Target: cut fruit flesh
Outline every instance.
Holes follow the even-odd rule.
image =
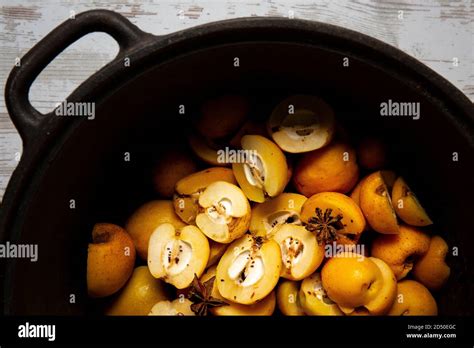
[[[206,236],[215,241],[221,243],[229,243],[233,240],[240,237],[247,231],[250,221],[250,206],[246,197],[240,188],[232,184],[223,181],[219,181],[209,185],[199,197],[199,204],[201,212],[196,216],[196,224]]]
[[[284,224],[288,224],[301,225],[300,215],[302,204],[308,199],[304,196],[299,194],[289,193],[282,193],[282,194],[261,204],[256,205],[252,210],[252,215],[249,229],[253,234],[264,237],[270,237],[278,227]]]
[[[323,287],[320,273],[315,273],[303,280],[299,293],[299,297],[302,309],[308,315],[312,315],[316,316],[323,315],[328,315],[339,316],[344,314],[339,308],[336,303],[329,298],[324,288]]]
[[[288,166],[284,155],[277,145],[263,136],[255,135],[244,135],[241,141],[242,149],[249,152],[248,160],[244,163],[234,163],[232,167],[236,178],[240,186],[246,195],[251,201],[260,202],[264,202],[267,197],[274,197],[280,194],[284,189],[287,182]]]
[[[160,224],[167,223],[171,223],[177,228],[181,228],[185,226],[182,220],[176,215],[172,200],[153,200],[142,205],[137,209],[133,213],[128,219],[125,226],[125,230],[129,233],[133,240],[138,254],[143,260],[147,260],[149,237]]]
[[[182,298],[184,299],[177,299],[173,301],[161,301],[155,304],[152,308],[149,314],[151,316],[192,316],[196,315],[192,311],[190,307],[193,304],[190,300]]]
[[[304,95],[297,95],[286,99],[279,104],[274,110],[271,115],[267,125],[268,131],[271,135],[273,139],[284,151],[292,153],[300,153],[315,150],[324,146],[330,142],[333,136],[335,127],[335,122],[334,113],[328,104],[321,99],[316,97]],[[288,114],[289,106],[293,106],[294,110],[294,114]]]
[[[249,251],[245,251],[237,256],[233,263],[231,265],[228,270],[228,277],[233,280],[238,284],[244,287],[247,287],[256,283],[263,277],[264,273],[264,267],[262,258],[259,255],[251,259],[251,252]],[[248,268],[249,260],[251,260],[251,267]]]
[[[304,226],[288,225],[282,225],[274,234],[273,239],[279,243],[282,257],[282,270],[281,277],[292,280],[301,280],[314,273],[324,259],[324,245],[319,245],[314,234],[306,230]]]
[[[220,218],[224,219],[222,223],[228,223],[227,218],[236,217],[241,217],[247,214],[249,210],[249,204],[247,199],[241,190],[235,185],[223,181],[219,181],[213,183],[206,188],[199,198],[199,202],[200,206],[210,211],[207,214],[217,221]]]
[[[210,308],[211,314],[219,316],[236,316],[240,315],[245,316],[259,316],[272,315],[274,311],[276,303],[276,297],[274,292],[272,292],[267,296],[261,300],[251,305],[245,305],[229,301],[222,297],[218,290],[217,284],[217,280],[215,280],[213,286],[212,292],[211,296],[217,299],[225,301],[228,305]],[[201,278],[202,283],[216,276],[216,267],[210,267]]]
[[[199,206],[198,201],[201,194],[206,188],[208,186],[214,182],[223,181],[233,184],[237,184],[235,178],[231,169],[218,167],[213,167],[190,175],[177,182],[176,187],[176,193],[173,200],[174,208],[177,215],[185,222],[189,224],[194,224],[197,215],[199,211]]]
[[[275,241],[271,240],[264,241],[264,239],[247,234],[232,243],[222,257],[217,267],[217,275],[216,280],[219,292],[224,298],[237,303],[246,304],[252,304],[267,296],[273,290],[277,283],[280,274],[281,264],[281,255],[279,246]]]
[[[163,253],[162,258],[163,267],[167,270],[169,275],[173,276],[183,272],[192,257],[192,248],[190,244],[186,242],[179,240],[171,240],[165,245],[166,253]]]
[[[179,289],[185,288],[191,284],[195,273],[199,276],[203,273],[208,261],[210,251],[208,240],[198,228],[194,226],[187,226],[178,231],[170,224],[161,224],[153,233],[150,238],[148,256],[148,266],[151,274],[156,278],[162,279],[166,282],[173,285]]]

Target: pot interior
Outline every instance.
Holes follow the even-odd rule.
[[[450,246],[459,248],[459,256],[449,256],[452,273],[450,283],[436,295],[440,314],[453,315],[466,314],[472,309],[464,304],[472,295],[471,270],[466,269],[469,262],[466,247],[473,244],[473,236],[465,226],[472,214],[467,197],[473,197],[472,172],[467,159],[472,150],[467,140],[452,121],[453,116],[421,86],[402,73],[399,66],[390,70],[375,66],[373,62],[325,47],[281,42],[244,42],[194,51],[157,64],[129,80],[97,104],[95,120],[78,120],[51,151],[42,171],[32,182],[37,188],[29,198],[21,221],[16,225],[21,241],[39,244],[39,260],[35,263],[17,261],[11,269],[7,295],[11,296],[7,310],[11,314],[63,314],[96,313],[100,307],[96,301],[88,300],[86,290],[86,267],[87,245],[91,238],[92,225],[97,222],[110,222],[123,226],[127,218],[138,206],[151,199],[160,199],[153,192],[151,184],[151,169],[162,151],[176,147],[187,147],[186,137],[192,130],[192,123],[198,114],[200,103],[210,97],[230,93],[241,93],[252,101],[252,117],[266,119],[276,104],[287,96],[299,93],[319,95],[334,108],[337,119],[346,130],[352,142],[367,134],[377,134],[385,140],[390,151],[391,169],[404,176],[434,221],[432,231],[444,237]],[[401,102],[420,102],[421,116],[418,120],[408,117],[380,117],[380,103],[390,100]],[[178,113],[179,104],[185,104],[185,115]],[[453,152],[459,153],[459,161],[453,161]],[[234,57],[239,57],[239,67],[234,66]],[[344,66],[344,57],[349,57],[349,67]],[[70,199],[75,199],[75,209],[70,208]],[[125,152],[130,153],[130,161],[125,160]],[[70,303],[71,295],[75,295],[75,303]]]

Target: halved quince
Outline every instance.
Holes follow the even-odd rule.
[[[278,196],[260,204],[256,204],[252,210],[252,215],[249,230],[255,235],[266,237],[271,236],[278,227],[284,224],[290,224],[301,225],[300,214],[302,206],[307,199],[305,196],[293,193],[283,193]]]
[[[273,240],[265,240],[261,237],[255,237],[249,234],[245,235],[231,244],[222,257],[217,267],[216,280],[219,292],[225,299],[242,304],[253,304],[269,295],[275,287],[279,279],[281,268],[281,255],[280,248],[277,242]]]
[[[133,240],[138,254],[143,260],[147,260],[149,239],[154,230],[160,225],[164,223],[171,223],[177,228],[185,227],[185,225],[175,212],[172,200],[153,200],[142,205],[137,209],[133,213],[128,219],[125,226],[125,230],[129,233]]]
[[[274,290],[267,296],[261,300],[251,305],[245,305],[225,300],[218,291],[217,282],[215,279],[213,286],[211,296],[219,300],[226,302],[228,305],[214,307],[210,308],[211,314],[218,316],[268,316],[273,314],[276,304],[276,298]],[[216,276],[216,266],[213,266],[206,271],[202,276],[200,280],[204,283],[205,282]]]
[[[173,301],[160,301],[155,304],[148,315],[153,316],[195,316],[195,313],[191,309],[192,302],[189,300],[184,298],[182,299],[177,299]]]
[[[224,253],[226,249],[228,246],[228,244],[224,244],[216,242],[212,240],[209,240],[210,252],[208,263],[206,267],[207,268],[208,268],[218,262],[221,257]]]
[[[360,207],[371,227],[371,228],[380,233],[389,234],[399,234],[399,226],[390,195],[390,191],[393,178],[393,172],[385,171],[378,171],[371,174],[365,178],[360,189]]]
[[[361,210],[355,202],[349,197],[343,194],[335,192],[322,192],[312,196],[303,204],[301,214],[301,219],[306,226],[306,229],[315,233],[319,243],[324,244],[334,242],[341,244],[356,244],[365,228],[365,220]]]
[[[433,224],[433,223],[413,192],[408,186],[402,177],[398,177],[393,185],[392,194],[392,200],[396,214],[406,223],[413,226],[417,226],[421,227]]]
[[[324,245],[317,243],[316,235],[308,231],[304,226],[290,225],[283,225],[278,228],[273,237],[273,239],[279,243],[282,257],[282,264],[281,277],[292,280],[301,280],[314,273],[324,259]]]
[[[232,170],[228,168],[216,167],[212,167],[192,174],[178,181],[175,188],[176,192],[174,196],[173,203],[176,214],[185,222],[189,224],[194,224],[197,215],[199,211],[198,199],[202,192],[212,183],[218,181],[224,181],[233,184],[237,184]]]
[[[278,307],[282,313],[287,316],[301,316],[305,315],[304,311],[302,310],[298,295],[299,289],[299,282],[289,280],[285,280],[280,282],[277,288],[277,301]]]
[[[337,304],[328,297],[327,293],[322,284],[321,276],[319,272],[316,272],[302,281],[299,293],[299,300],[302,308],[305,314],[313,316],[340,316],[344,314],[339,308]]]
[[[196,224],[206,236],[215,241],[221,243],[229,243],[243,235],[249,227],[251,214],[250,205],[246,197],[240,188],[234,185],[224,181],[218,181],[211,184],[203,191],[198,200],[199,208],[199,212],[196,218]]]
[[[324,146],[330,142],[333,136],[335,128],[335,120],[334,113],[330,106],[321,99],[317,97],[305,95],[296,95],[283,100],[273,111],[267,123],[267,128],[273,139],[284,151],[292,153],[299,153],[306,152],[318,149]],[[288,112],[292,109],[293,113]]]
[[[288,167],[285,156],[277,145],[265,137],[258,135],[246,135],[242,137],[241,144],[242,148],[248,154],[245,163],[233,163],[232,167],[236,178],[240,186],[248,198],[252,201],[262,203],[269,197],[274,197],[282,193],[287,183]]]
[[[203,273],[207,264],[210,252],[208,240],[202,232],[195,226],[186,226],[181,229],[177,229],[172,225],[167,223],[159,226],[150,237],[148,253],[148,267],[152,275],[156,278],[162,279],[166,282],[175,286],[176,288],[181,289],[188,287],[192,283],[195,273],[198,277]]]

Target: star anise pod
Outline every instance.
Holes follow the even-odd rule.
[[[192,302],[191,309],[196,315],[200,316],[204,316],[208,315],[208,311],[210,308],[228,305],[226,302],[211,296],[215,277],[210,278],[210,279],[203,283],[199,279],[195,273],[191,289],[188,295],[189,300]]]
[[[343,217],[340,213],[336,216],[332,216],[332,209],[329,208],[325,210],[324,215],[320,208],[316,208],[315,211],[316,215],[309,219],[306,225],[306,229],[311,232],[315,232],[319,244],[328,243],[338,240],[338,230],[342,229],[344,226],[341,221]]]

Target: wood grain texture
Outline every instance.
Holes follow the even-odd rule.
[[[474,8],[472,0],[350,0],[313,0],[275,1],[241,0],[209,1],[202,0],[184,1],[88,0],[66,1],[62,0],[45,3],[39,0],[16,1],[3,0],[0,9],[0,87],[4,91],[5,82],[16,58],[22,56],[45,35],[70,16],[71,12],[78,13],[92,9],[102,8],[112,10],[122,14],[143,30],[157,35],[168,33],[213,21],[250,16],[287,16],[330,23],[352,29],[374,37],[399,48],[423,62],[446,78],[465,93],[470,99],[474,101]],[[38,110],[45,113],[51,110],[55,104],[65,99],[75,87],[113,58],[118,50],[117,44],[105,34],[93,33],[77,42],[64,51],[55,61],[48,66],[34,83],[30,92],[30,100]],[[22,145],[18,135],[8,116],[3,97],[0,101],[0,199],[16,164]]]

